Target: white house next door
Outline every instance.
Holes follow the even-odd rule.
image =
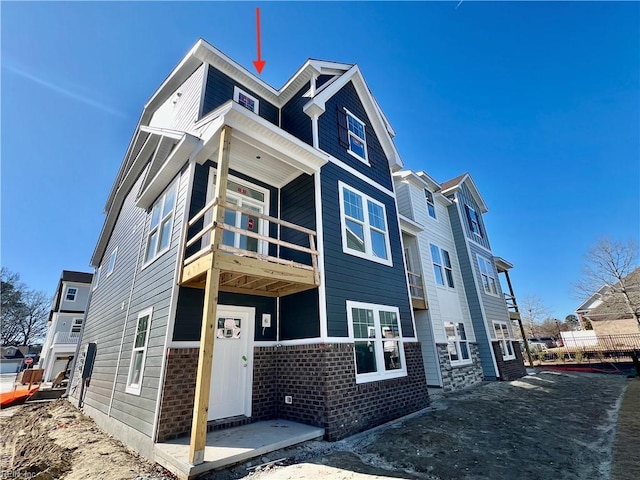
[[[213,420],[244,415],[249,417],[251,413],[252,383],[252,362],[255,309],[251,307],[242,307],[219,305],[217,309],[212,372],[208,416],[208,420]]]

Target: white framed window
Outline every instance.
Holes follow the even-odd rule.
[[[436,214],[433,193],[426,189],[424,190],[426,203],[429,216],[433,218],[434,219],[436,219]]]
[[[353,114],[346,109],[345,108],[348,136],[348,152],[352,155],[368,164],[368,158],[366,140],[365,124]]]
[[[93,282],[92,291],[93,291],[98,287],[100,280],[102,268],[102,265],[95,270],[95,272]]]
[[[482,284],[485,292],[492,295],[498,295],[496,276],[495,271],[493,265],[491,261],[477,254],[477,258],[480,271]]]
[[[362,383],[400,377],[407,375],[404,354],[403,338],[401,329],[399,311],[398,307],[380,305],[351,301],[347,301],[347,315],[349,323],[350,334],[354,340],[354,357],[356,372],[356,383]]]
[[[107,265],[106,277],[109,277],[113,272],[115,267],[118,248],[116,247],[111,254]]]
[[[151,216],[149,230],[147,234],[144,263],[149,263],[160,256],[170,248],[172,230],[176,200],[177,183],[172,184],[163,195],[156,200],[151,209]]]
[[[151,323],[153,308],[151,307],[139,313],[134,334],[132,353],[127,383],[126,392],[132,394],[139,395],[141,391],[144,369],[146,358],[148,340]]]
[[[472,361],[464,324],[462,323],[445,322],[444,324],[448,345],[447,347],[450,360],[452,365],[470,363]]]
[[[83,319],[81,318],[74,318],[72,324],[70,333],[70,337],[79,337],[82,327]]]
[[[234,85],[234,101],[257,114],[259,114],[259,100],[238,87]]]
[[[455,288],[452,271],[452,265],[449,252],[435,245],[430,244],[430,248],[432,259],[435,279],[437,284],[443,286],[447,286],[450,288]]]
[[[76,300],[78,289],[75,287],[67,287],[66,293],[65,296],[65,301],[71,302],[75,302]]]
[[[465,204],[465,209],[467,217],[469,227],[471,232],[480,237],[482,237],[482,231],[480,225],[480,220],[478,215],[476,211],[472,208]]]
[[[339,193],[343,252],[390,266],[392,265],[390,245],[386,217],[385,205],[354,189],[339,181]]]
[[[493,322],[495,334],[498,341],[499,341],[500,347],[504,360],[510,360],[515,358],[515,354],[511,337],[508,326],[506,322]]]

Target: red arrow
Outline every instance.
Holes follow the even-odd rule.
[[[260,9],[256,7],[256,13],[257,35],[257,59],[253,63],[259,75],[262,71],[266,63],[267,62],[261,59],[261,49],[260,26]]]

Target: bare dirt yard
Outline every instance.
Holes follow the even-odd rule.
[[[233,480],[243,478],[254,480],[313,480],[320,478],[347,480],[367,480],[396,478],[432,480],[591,479],[631,480],[640,469],[640,460],[637,454],[640,436],[638,416],[640,401],[640,379],[631,380],[620,376],[547,372],[540,372],[517,381],[488,383],[462,392],[433,396],[431,407],[416,415],[337,442],[312,441],[289,449],[281,450],[232,468],[203,475],[202,480]],[[64,400],[53,403],[16,407],[13,416],[2,418],[2,437],[0,478],[75,479],[172,479],[171,475],[160,467],[146,461],[100,431],[98,427]],[[620,434],[616,439],[616,422]]]

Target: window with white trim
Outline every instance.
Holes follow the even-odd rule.
[[[81,331],[83,320],[83,318],[74,318],[72,324],[70,333],[70,337],[74,338],[79,337]]]
[[[436,214],[433,193],[426,189],[424,190],[426,203],[429,216],[435,219],[436,219]]]
[[[476,211],[472,208],[465,204],[465,209],[467,216],[468,224],[471,232],[482,238],[482,232],[480,224],[480,219]]]
[[[173,184],[153,205],[151,211],[151,216],[149,228],[147,235],[144,262],[147,263],[158,257],[169,249],[171,241],[171,236],[176,198],[177,184]]]
[[[438,285],[447,286],[451,288],[455,288],[453,278],[452,269],[452,265],[449,252],[435,245],[430,244],[435,280]]]
[[[71,302],[75,302],[76,300],[78,289],[74,287],[67,287],[66,293],[65,296],[65,301]]]
[[[147,347],[153,309],[149,308],[139,313],[134,334],[132,354],[128,376],[126,392],[138,395],[140,395],[143,377],[144,367],[146,359]]]
[[[358,158],[368,163],[365,124],[349,111],[345,109],[347,123],[348,137],[348,143],[349,145],[348,152]]]
[[[234,88],[234,101],[238,103],[249,110],[257,114],[259,113],[259,100],[255,97],[249,94],[243,90],[236,86]]]
[[[95,270],[94,278],[93,281],[93,285],[92,290],[94,290],[98,287],[100,280],[102,268],[102,266],[101,266]]]
[[[388,265],[392,264],[385,206],[381,203],[354,189],[339,181],[340,207],[342,232],[343,252]]]
[[[491,261],[477,254],[478,263],[481,275],[481,279],[484,290],[487,294],[498,295],[495,270]]]
[[[506,322],[493,322],[496,338],[498,339],[503,357],[504,361],[505,360],[515,359],[515,354],[511,337],[508,326]]]
[[[448,343],[447,347],[450,360],[452,365],[467,363],[471,362],[471,356],[464,325],[463,323],[445,322],[444,325]]]
[[[403,340],[400,322],[399,309],[395,307],[347,301],[347,314],[350,328],[354,341],[354,349],[356,373],[356,383],[362,383],[390,378],[394,378],[406,375]]]
[[[111,254],[108,261],[106,275],[107,277],[111,275],[113,273],[115,266],[118,248],[116,247]]]

